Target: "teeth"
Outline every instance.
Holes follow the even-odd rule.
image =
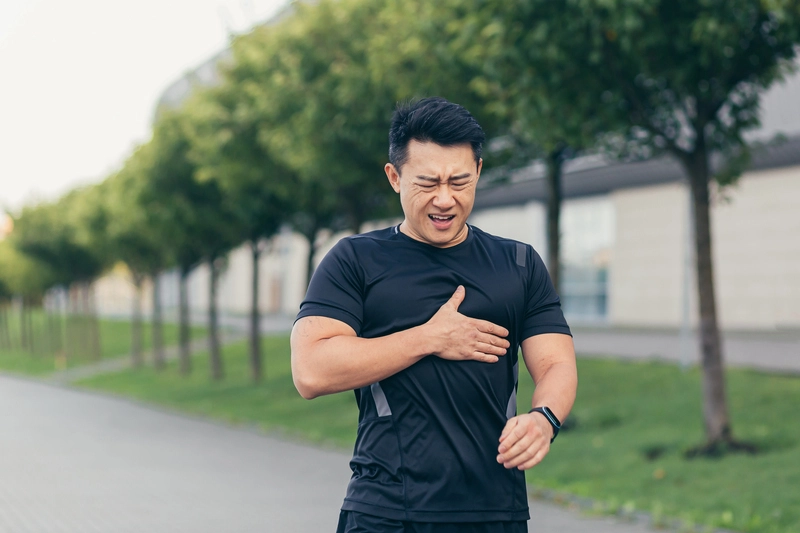
[[[438,220],[447,221],[445,220],[449,220],[454,217],[452,216],[444,216],[430,215],[431,218]]]

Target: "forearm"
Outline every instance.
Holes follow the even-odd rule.
[[[307,399],[343,391],[356,389],[384,379],[414,364],[432,351],[423,325],[382,337],[368,339],[345,334],[340,334],[309,341],[303,338],[305,328],[314,328],[313,317],[304,321],[299,321],[292,333],[292,372],[295,384],[301,395]]]
[[[576,366],[569,362],[552,364],[538,380],[532,399],[532,407],[543,406],[549,407],[560,420],[564,421],[571,410],[575,399],[577,387],[577,375]]]
[[[524,340],[522,344],[523,356],[527,367],[536,385],[532,401],[532,407],[548,406],[560,420],[564,420],[569,413],[574,402],[577,388],[577,368],[572,337],[562,334],[541,334]]]
[[[487,321],[466,317],[457,311],[466,291],[460,285],[451,298],[424,324],[379,338],[359,338],[353,328],[343,322],[330,318],[314,316],[303,317],[296,322],[291,335],[292,372],[295,385],[302,396],[309,399],[322,395],[363,387],[394,375],[429,355],[452,360],[472,360],[495,364],[511,345],[505,338],[509,333],[505,328]]]

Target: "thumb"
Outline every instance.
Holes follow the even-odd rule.
[[[459,285],[450,299],[448,303],[452,305],[455,310],[458,310],[458,308],[463,301],[465,297],[465,288],[461,285]]]

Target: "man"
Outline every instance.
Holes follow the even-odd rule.
[[[483,131],[466,109],[437,97],[398,107],[393,119],[386,176],[400,198],[405,220],[398,226],[342,239],[325,257],[313,277],[292,332],[292,373],[297,390],[306,398],[354,389],[359,408],[358,434],[351,466],[353,472],[340,517],[338,533],[376,532],[455,533],[526,532],[529,517],[524,472],[542,460],[574,401],[577,378],[572,338],[542,260],[529,245],[492,236],[468,224],[482,165]],[[515,414],[519,348],[537,387],[531,403],[537,410]]]

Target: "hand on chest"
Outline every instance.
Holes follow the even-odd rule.
[[[526,288],[523,268],[505,261],[460,261],[456,257],[444,261],[421,261],[390,265],[380,274],[366,284],[364,296],[364,333],[371,337],[388,324],[389,329],[397,331],[425,323],[451,298],[458,285],[463,285],[466,290],[465,297],[458,310],[463,315],[490,321],[514,332],[524,316],[525,296]]]

